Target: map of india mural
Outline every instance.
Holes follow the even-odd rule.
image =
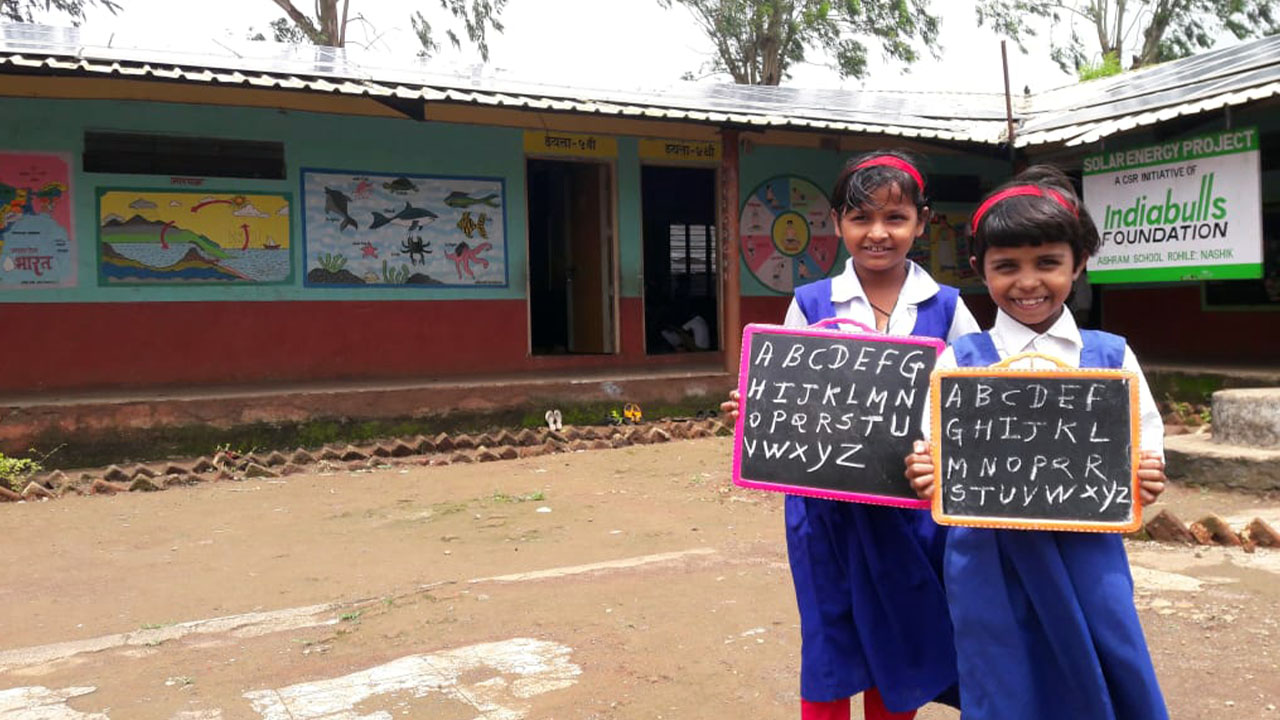
[[[259,194],[169,190],[103,189],[98,193],[99,284],[263,284],[288,282],[292,276],[290,244],[290,196],[282,194]]]
[[[302,185],[305,212],[304,237],[306,263],[306,285],[335,287],[456,286],[507,286],[504,186],[500,179],[303,170]]]
[[[75,284],[75,248],[70,204],[68,158],[64,155],[32,153],[0,153],[0,289],[10,289],[71,286]]]

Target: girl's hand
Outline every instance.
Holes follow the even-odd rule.
[[[729,416],[731,420],[736,422],[739,415],[739,402],[740,397],[739,393],[736,389],[730,391],[729,396],[730,399],[720,405],[721,412]]]
[[[931,455],[929,446],[924,440],[918,440],[913,443],[913,452],[904,458],[906,469],[904,474],[913,489],[921,499],[930,500],[934,489],[934,465]]]
[[[1137,475],[1139,480],[1141,504],[1145,506],[1153,503],[1164,490],[1167,479],[1164,471],[1165,465],[1159,454],[1153,451],[1141,451]]]

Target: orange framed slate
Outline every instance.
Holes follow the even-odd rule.
[[[930,376],[931,446],[934,468],[933,518],[940,524],[991,528],[1129,533],[1142,525],[1137,472],[1140,449],[1140,424],[1137,374],[1123,370],[1070,368],[1051,357],[1027,352],[988,367],[935,370]],[[1018,369],[1009,365],[1030,358],[1050,361],[1058,367],[1051,369]]]

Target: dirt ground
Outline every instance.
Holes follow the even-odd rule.
[[[781,496],[735,488],[729,483],[730,439],[718,438],[473,465],[401,468],[207,484],[157,493],[65,499],[0,507],[8,554],[0,580],[0,718],[216,720],[241,718],[353,720],[407,717],[440,719],[797,718],[798,627],[784,551]],[[1279,551],[1164,546],[1130,543],[1139,607],[1174,719],[1280,718]],[[1164,503],[1187,521],[1213,510],[1242,524],[1256,515],[1280,523],[1280,502],[1256,496],[1173,488]],[[955,719],[951,709],[929,706],[921,720]]]

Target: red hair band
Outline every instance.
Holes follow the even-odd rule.
[[[972,222],[972,231],[976,235],[981,219],[995,204],[1010,197],[1025,196],[1047,197],[1054,200],[1060,205],[1078,217],[1078,209],[1072,206],[1068,200],[1058,191],[1036,185],[1017,185],[998,192],[986,199],[978,208],[974,214]]]
[[[878,166],[890,167],[902,171],[911,177],[916,183],[922,193],[925,186],[923,178],[919,171],[910,163],[900,158],[890,155],[878,155],[864,161],[853,168],[854,172],[867,167]]]

